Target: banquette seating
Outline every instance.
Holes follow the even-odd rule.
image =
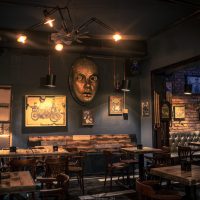
[[[169,143],[170,147],[171,154],[172,153],[177,153],[178,151],[178,146],[188,146],[188,143],[193,142],[200,142],[200,132],[196,131],[198,132],[194,132],[188,133],[190,132],[174,133],[170,133]]]

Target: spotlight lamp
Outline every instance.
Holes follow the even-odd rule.
[[[19,34],[17,37],[17,42],[24,44],[25,44],[27,40],[27,36],[24,34]]]

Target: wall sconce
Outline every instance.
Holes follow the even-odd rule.
[[[187,95],[191,95],[192,93],[192,85],[190,84],[185,83],[184,88],[184,94]]]
[[[46,76],[46,81],[45,85],[46,87],[50,87],[51,88],[56,87],[55,82],[56,84],[56,75],[55,75],[52,73],[51,72],[50,56],[49,54],[48,58],[49,62],[48,70],[48,74]]]

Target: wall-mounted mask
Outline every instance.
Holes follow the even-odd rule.
[[[69,80],[70,89],[73,96],[78,102],[82,104],[86,104],[92,101],[94,98],[98,88],[99,83],[98,70],[98,69],[95,63],[91,60],[87,58],[78,58],[74,63],[71,69]]]

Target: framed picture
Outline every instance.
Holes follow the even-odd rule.
[[[174,119],[177,120],[181,120],[182,118],[182,121],[185,117],[185,106],[175,106],[173,107],[174,115]]]
[[[94,124],[94,119],[93,112],[90,110],[83,110],[82,113],[82,125],[85,126],[93,126]]]
[[[123,113],[123,96],[110,96],[109,101],[109,115],[122,115]]]
[[[160,109],[160,117],[162,121],[170,121],[171,119],[171,106],[169,102],[166,101],[162,103]]]
[[[150,103],[147,99],[146,101],[142,101],[141,104],[141,109],[142,117],[149,117],[150,115]]]
[[[26,95],[25,98],[25,126],[28,127],[36,127],[55,126],[66,126],[66,96],[60,95]]]
[[[186,78],[187,84],[192,85],[192,94],[200,94],[200,76],[186,76]]]

